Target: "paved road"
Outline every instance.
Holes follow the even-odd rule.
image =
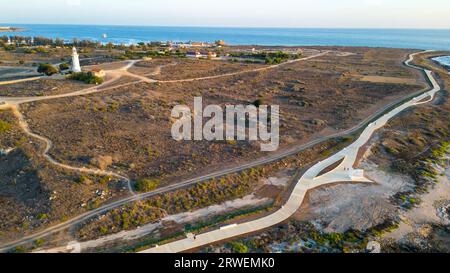
[[[215,230],[194,236],[191,233],[187,238],[156,247],[140,252],[141,253],[177,253],[204,246],[210,244],[250,233],[265,229],[282,222],[291,217],[300,207],[308,190],[333,183],[350,181],[355,182],[372,182],[363,176],[353,176],[354,172],[352,168],[356,160],[359,149],[366,143],[367,143],[375,131],[386,125],[387,122],[401,112],[410,107],[431,101],[436,92],[440,91],[441,89],[429,70],[424,70],[432,85],[431,90],[397,107],[368,125],[354,143],[327,159],[318,163],[306,171],[297,183],[288,201],[282,208],[271,214],[262,218],[244,223],[231,225]],[[345,159],[335,169],[320,176],[317,175],[326,168],[343,159]],[[412,54],[406,64],[413,67],[410,62],[415,54]],[[429,100],[421,102],[429,96]]]
[[[5,244],[1,245],[0,252],[4,252],[11,248],[24,244],[60,231],[108,211],[126,204],[164,193],[193,185],[214,178],[220,177],[229,174],[235,173],[265,164],[277,161],[286,157],[296,154],[322,142],[338,137],[345,136],[355,132],[365,127],[370,120],[397,104],[406,98],[402,98],[387,105],[375,113],[371,115],[357,125],[351,128],[335,134],[325,137],[318,138],[308,143],[274,153],[269,156],[235,167],[225,169],[205,175],[185,180],[169,186],[150,192],[131,196],[82,214],[75,217],[65,222],[56,225],[39,232]],[[11,107],[11,104],[20,104],[26,102],[42,99],[49,99],[75,96],[71,94],[76,94],[76,96],[105,91],[105,90],[119,87],[114,86],[99,90],[95,87],[91,89],[78,91],[73,93],[47,97],[10,98],[0,97],[0,103],[2,99],[11,99],[7,105],[0,105],[0,109],[3,108]],[[323,52],[319,54],[307,58],[322,56]],[[422,90],[413,95],[419,94],[425,92]],[[121,85],[122,86],[130,85],[129,83]],[[300,61],[301,59],[294,61]],[[248,71],[244,71],[246,74]],[[188,79],[190,82],[192,79]],[[135,84],[136,82],[130,83]]]

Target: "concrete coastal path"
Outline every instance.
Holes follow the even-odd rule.
[[[378,119],[374,122],[368,125],[355,142],[349,146],[325,160],[318,163],[306,171],[297,183],[288,201],[282,208],[271,214],[262,218],[244,223],[231,225],[215,230],[201,234],[195,235],[190,234],[186,239],[176,241],[140,252],[141,253],[176,253],[185,251],[228,239],[258,231],[268,228],[284,221],[291,217],[300,207],[304,200],[307,191],[321,186],[341,182],[365,182],[370,183],[371,181],[363,176],[362,170],[352,170],[353,166],[356,160],[359,149],[368,142],[375,131],[385,126],[388,121],[406,109],[413,106],[431,101],[436,93],[441,90],[430,70],[423,70],[432,85],[431,90],[399,106]],[[329,166],[339,161],[342,160],[341,164],[333,170],[320,176],[316,176]],[[422,69],[409,64],[417,53],[412,55],[404,64],[417,69]],[[429,97],[431,98],[426,101],[422,101]]]

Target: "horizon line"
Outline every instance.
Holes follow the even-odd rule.
[[[55,25],[78,26],[105,26],[128,27],[156,27],[179,28],[236,28],[259,29],[359,29],[363,30],[365,29],[369,30],[374,29],[399,30],[450,30],[450,27],[439,27],[435,28],[429,27],[347,27],[328,27],[324,26],[318,27],[284,26],[229,26],[219,25],[215,26],[195,25],[151,25],[129,24],[103,24],[81,23],[0,23],[0,27],[7,27],[11,25]]]

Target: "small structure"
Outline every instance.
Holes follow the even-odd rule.
[[[73,47],[72,52],[72,72],[77,73],[82,72],[79,60],[79,56],[75,47]]]
[[[204,52],[196,51],[194,52],[187,52],[186,55],[187,57],[194,58],[201,58],[210,59],[217,58],[217,53],[215,52]]]
[[[201,58],[202,56],[202,54],[198,51],[194,51],[196,52],[187,52],[186,56],[192,58]]]
[[[8,37],[7,44],[8,45],[12,45],[12,43],[10,37]]]
[[[189,44],[193,47],[204,47],[205,45],[205,43],[201,42],[192,42]]]

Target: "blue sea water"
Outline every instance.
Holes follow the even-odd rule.
[[[450,50],[450,29],[433,30],[421,29],[339,29],[273,28],[229,28],[207,27],[161,27],[139,26],[106,26],[84,25],[20,25],[3,23],[2,26],[11,26],[25,28],[24,32],[10,33],[8,35],[40,36],[70,40],[74,38],[83,39],[89,39],[105,43],[110,42],[127,44],[152,41],[195,41],[212,42],[216,40],[225,40],[228,44],[237,45],[284,45],[288,46],[301,45],[321,45],[386,47],[446,50]],[[108,38],[103,38],[102,34],[107,34]]]
[[[443,56],[439,57],[433,58],[433,60],[438,62],[444,66],[450,71],[450,56]]]

